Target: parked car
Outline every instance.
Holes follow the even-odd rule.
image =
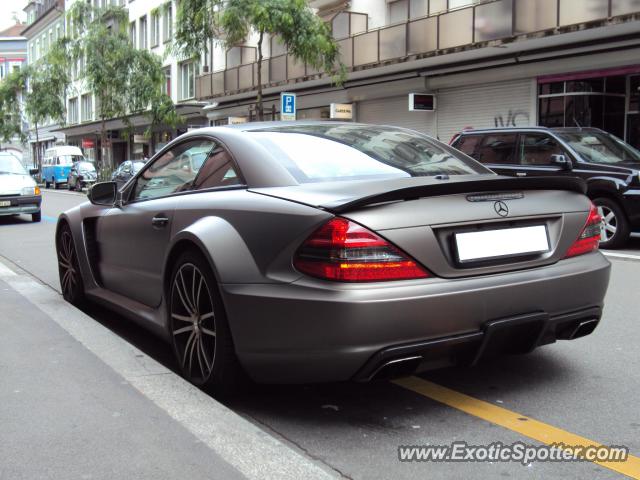
[[[527,351],[559,339],[574,339],[591,333],[600,320],[611,265],[598,250],[600,217],[585,194],[585,182],[576,178],[514,178],[499,176],[459,151],[426,136],[406,129],[350,123],[317,122],[283,123],[274,122],[199,129],[180,136],[155,155],[118,193],[116,182],[99,183],[90,188],[88,202],[62,213],[57,224],[56,243],[63,298],[76,305],[87,299],[96,300],[163,335],[171,343],[184,377],[219,394],[231,392],[245,371],[254,381],[278,383],[368,380],[411,373],[450,364],[473,364],[488,354]],[[183,169],[183,158],[207,152],[199,170]]]
[[[42,179],[47,189],[52,185],[54,189],[58,189],[60,185],[64,185],[68,180],[71,168],[75,162],[86,161],[81,151],[78,147],[70,146],[56,146],[46,150],[42,165],[42,170],[41,175]]]
[[[42,201],[40,189],[31,175],[37,173],[39,169],[32,169],[28,172],[19,160],[12,154],[5,152],[0,152],[0,216],[25,214],[29,214],[34,222],[41,222],[41,201]]]
[[[112,173],[111,180],[115,182],[119,189],[136,174],[140,171],[145,164],[145,161],[139,160],[126,160],[120,164],[116,170]]]
[[[67,181],[67,186],[69,190],[82,191],[83,188],[88,188],[97,182],[97,173],[94,165],[92,162],[84,161],[74,162],[71,168]]]
[[[587,181],[587,194],[597,207],[603,219],[601,241],[601,248],[617,248],[623,246],[628,239],[632,230],[640,229],[640,152],[611,134],[595,128],[512,128],[508,129],[465,130],[452,140],[451,145],[500,174],[521,177],[544,176],[577,176]]]

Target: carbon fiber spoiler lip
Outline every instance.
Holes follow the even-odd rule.
[[[385,192],[360,197],[346,202],[342,201],[331,202],[319,205],[319,207],[333,213],[339,214],[374,204],[396,201],[457,194],[498,193],[532,190],[558,190],[571,191],[585,195],[587,191],[587,184],[583,179],[576,177],[553,176],[549,177],[508,177],[498,176],[487,179],[477,180],[457,181],[445,180],[437,184],[419,185],[396,189]]]

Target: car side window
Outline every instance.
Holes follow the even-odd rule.
[[[514,155],[517,135],[515,134],[491,134],[485,135],[480,146],[477,150],[477,155],[476,159],[482,163],[489,164],[507,164],[514,163]]]
[[[483,137],[479,135],[462,135],[458,141],[456,142],[455,147],[467,155],[477,160],[479,155],[478,148],[480,144]]]
[[[228,186],[237,185],[242,183],[237,172],[230,154],[226,149],[218,145],[209,156],[204,163],[198,176],[194,184],[194,189],[204,189]]]
[[[172,148],[156,159],[137,179],[131,200],[142,200],[156,198],[191,189],[199,170],[193,161],[186,163],[184,159],[199,155],[207,156],[214,146],[214,141],[198,139],[184,142]]]
[[[558,142],[549,135],[541,134],[521,134],[518,152],[519,162],[523,165],[551,165],[551,156],[555,154],[562,154],[563,152]]]

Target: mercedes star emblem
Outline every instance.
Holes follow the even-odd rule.
[[[494,209],[498,215],[504,217],[508,216],[509,212],[508,206],[504,202],[500,201],[496,201],[494,204]]]

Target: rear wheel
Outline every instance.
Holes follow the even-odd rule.
[[[56,191],[59,187],[58,183],[56,183],[55,178],[52,178],[52,183],[54,191],[55,189]]]
[[[196,251],[186,251],[180,255],[173,267],[168,295],[169,325],[175,355],[184,377],[197,386],[210,391],[217,396],[225,396],[235,393],[245,381],[244,373],[237,360],[231,334],[212,270],[204,257]]]
[[[601,197],[593,200],[602,218],[600,247],[606,249],[613,249],[618,248],[624,245],[630,236],[630,227],[626,215],[618,203],[611,199],[606,197]]]
[[[45,181],[45,188],[48,188],[46,189],[50,188],[50,182],[46,180]]]
[[[60,227],[57,242],[57,252],[60,282],[63,298],[70,303],[77,306],[81,305],[84,300],[84,287],[79,268],[77,254],[70,227],[66,223]]]

